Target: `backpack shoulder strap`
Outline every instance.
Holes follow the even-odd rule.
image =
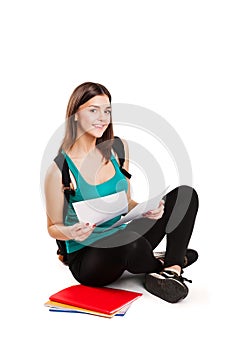
[[[120,165],[120,169],[123,174],[128,178],[130,179],[132,175],[126,171],[123,167],[125,160],[125,152],[124,145],[122,141],[118,136],[114,136],[114,139],[112,147],[117,154],[119,159]]]
[[[62,174],[62,183],[64,187],[64,192],[68,189],[70,189],[71,178],[70,177],[68,164],[66,160],[64,155],[60,152],[59,152],[57,156],[56,156],[54,160],[60,170]]]
[[[54,162],[56,163],[62,174],[62,179],[63,191],[66,199],[64,207],[64,214],[66,211],[66,205],[68,204],[69,200],[69,196],[75,194],[75,192],[73,188],[69,171],[69,167],[65,157],[63,154],[64,153],[59,152],[57,156],[54,158]]]
[[[64,155],[60,152],[59,152],[57,156],[54,159],[54,161],[60,170],[62,174],[62,182],[64,194],[64,199],[63,216],[63,220],[64,222],[65,218],[69,201],[69,196],[74,193],[74,191],[71,186],[71,180],[69,171],[69,167]],[[67,256],[66,247],[65,241],[61,240],[56,240],[58,247],[58,252],[57,250],[58,255],[62,254],[63,258],[63,263],[66,263]]]

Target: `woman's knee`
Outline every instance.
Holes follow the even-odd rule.
[[[102,270],[104,271],[99,272],[94,269],[92,271],[88,271],[82,270],[77,274],[72,272],[74,278],[81,284],[92,287],[101,287],[106,286],[116,281],[123,274],[124,270],[120,269],[118,270],[106,271]]]
[[[99,248],[91,250],[88,255],[83,258],[77,269],[70,269],[73,275],[79,283],[89,286],[98,287],[105,286],[114,282],[121,276],[124,271],[121,261],[116,257],[114,253],[115,249],[111,249],[105,248],[103,249]],[[113,252],[111,255],[111,250]]]
[[[192,187],[187,185],[183,185],[179,187],[184,193],[184,195],[186,195],[189,199],[190,197],[190,204],[196,207],[197,209],[199,206],[199,199],[197,191]]]
[[[194,187],[187,185],[180,185],[170,192],[172,194],[178,199],[184,201],[190,205],[192,205],[196,207],[198,210],[199,204],[199,199],[198,194]]]

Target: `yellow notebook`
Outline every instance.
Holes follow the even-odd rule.
[[[94,311],[65,304],[49,300],[43,305],[50,308],[50,311],[74,311],[82,313],[90,314],[103,317],[111,318],[116,315],[118,315],[122,316],[125,314],[129,307],[129,305],[116,312],[111,314],[107,314]]]

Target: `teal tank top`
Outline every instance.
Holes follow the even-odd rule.
[[[124,190],[127,194],[128,187],[128,183],[126,178],[120,170],[119,165],[116,159],[112,153],[110,160],[115,168],[115,172],[114,176],[105,182],[97,185],[92,185],[85,181],[81,174],[74,163],[68,155],[64,151],[63,153],[67,162],[70,170],[74,176],[77,186],[76,190],[74,195],[70,195],[69,200],[67,211],[64,223],[64,225],[69,226],[73,225],[79,221],[74,209],[72,203],[76,202],[105,196],[116,193]],[[69,240],[65,241],[66,245],[67,252],[70,253],[81,249],[86,246],[90,245],[94,242],[100,239],[108,236],[117,232],[117,231],[125,228],[127,224],[123,224],[115,228],[113,228],[105,232],[102,231],[109,227],[121,218],[121,216],[118,216],[96,227],[88,238],[82,242],[78,242],[74,240]]]

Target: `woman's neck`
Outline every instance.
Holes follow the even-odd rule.
[[[82,135],[82,136],[78,138],[70,150],[69,153],[70,154],[74,157],[80,157],[85,156],[88,154],[95,154],[96,152],[96,138],[90,135]]]

